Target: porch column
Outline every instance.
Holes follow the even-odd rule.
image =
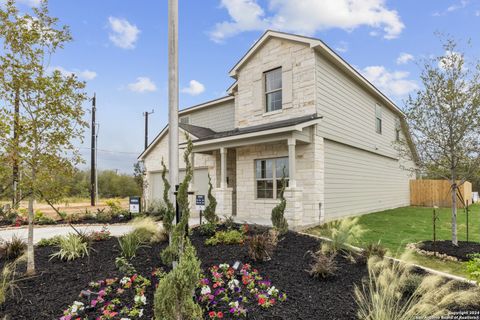
[[[289,165],[289,187],[291,188],[295,188],[296,186],[296,150],[295,152],[296,144],[296,139],[294,138],[289,138],[288,141],[288,145]]]
[[[221,160],[220,158],[221,166],[221,179],[220,188],[224,189],[227,188],[227,149],[223,147],[221,147],[220,150]]]

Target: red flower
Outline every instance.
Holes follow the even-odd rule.
[[[259,298],[258,301],[259,305],[261,305],[265,304],[266,300],[263,298]]]
[[[214,311],[210,311],[209,313],[209,317],[212,318],[213,318],[217,315],[216,314]]]
[[[223,318],[223,312],[219,311],[217,314],[218,319],[219,318]]]

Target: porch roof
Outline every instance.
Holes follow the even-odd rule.
[[[223,145],[230,144],[230,146],[242,145],[254,143],[259,143],[277,140],[286,139],[292,136],[292,132],[296,132],[296,137],[299,141],[310,142],[310,136],[303,131],[304,128],[317,124],[322,117],[315,114],[263,124],[245,127],[227,131],[219,132],[193,140],[194,151],[198,152],[211,150]]]

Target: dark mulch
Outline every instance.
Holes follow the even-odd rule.
[[[468,261],[469,259],[467,255],[475,253],[480,253],[480,243],[474,242],[458,241],[458,247],[454,246],[451,241],[447,240],[442,241],[436,241],[434,246],[433,241],[425,241],[418,244],[419,249],[433,252],[437,252],[442,254],[446,254],[449,256],[455,257],[462,261]]]
[[[318,249],[320,242],[313,238],[290,232],[281,240],[271,260],[267,262],[253,262],[248,258],[246,245],[233,245],[203,246],[206,237],[199,235],[196,229],[190,237],[197,250],[204,269],[216,264],[223,263],[233,264],[236,260],[246,263],[251,263],[253,267],[258,269],[262,275],[272,281],[272,285],[287,294],[287,301],[265,310],[252,309],[248,314],[248,319],[286,320],[295,319],[356,319],[356,307],[353,296],[354,284],[359,284],[367,272],[365,265],[359,264],[352,264],[342,257],[337,257],[339,268],[336,276],[325,280],[317,280],[310,278],[306,271],[313,259],[305,252]],[[81,290],[85,289],[90,281],[120,276],[115,268],[114,261],[119,252],[116,238],[94,244],[95,251],[91,253],[90,257],[69,262],[62,262],[56,259],[49,261],[49,256],[55,248],[37,248],[35,253],[38,275],[18,283],[23,295],[8,299],[4,305],[0,307],[0,317],[7,315],[13,320],[58,319],[64,310],[76,300]],[[147,248],[142,248],[133,262],[138,272],[147,277],[157,266],[169,271],[160,261],[159,254],[167,244],[161,244]],[[147,306],[153,306],[153,287],[147,291],[148,302]],[[151,319],[153,315],[152,309],[146,308],[144,319]],[[251,232],[261,232],[262,229],[251,228]]]
[[[89,224],[108,224],[127,223],[132,219],[128,215],[122,218],[121,218],[117,216],[112,218],[110,221],[102,222],[95,219],[83,219],[76,221],[70,222],[74,225]],[[11,227],[16,226],[10,222],[12,221],[6,220],[0,220],[0,228],[3,227]],[[63,225],[68,224],[68,222],[63,220],[58,220],[54,223],[50,224],[39,224],[35,223],[35,225],[53,225],[51,226],[59,225]],[[20,226],[17,227],[20,227],[25,226],[29,223],[25,223]]]

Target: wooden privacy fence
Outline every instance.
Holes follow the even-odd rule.
[[[450,189],[451,185],[449,180],[410,180],[410,202],[412,206],[420,206],[431,207],[435,206],[442,207],[451,207],[452,202]],[[472,186],[470,182],[464,182],[459,188],[457,192],[457,207],[463,208],[462,198],[464,202],[472,203]],[[460,181],[456,182],[460,184]]]

